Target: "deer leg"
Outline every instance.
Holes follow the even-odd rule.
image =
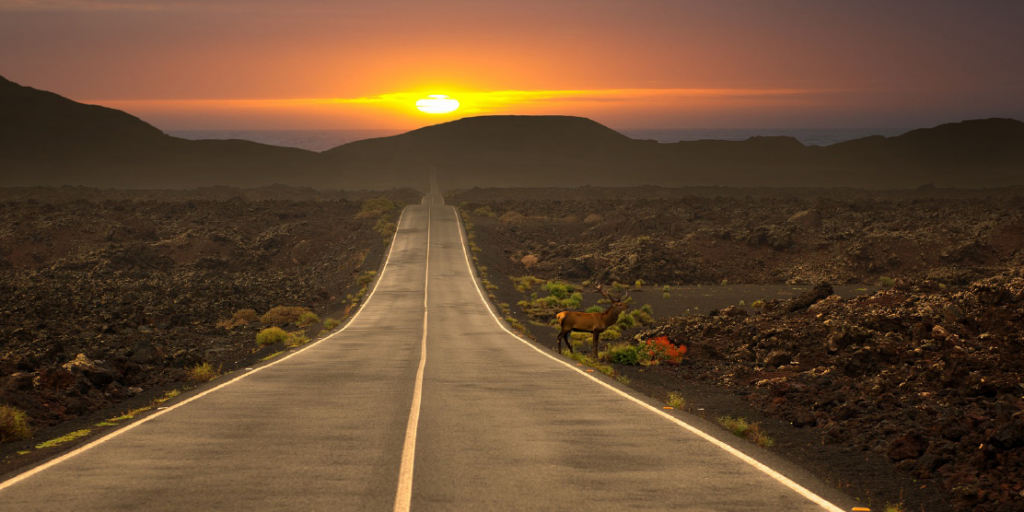
[[[593,334],[593,356],[595,363],[598,358],[598,348],[600,331],[595,330]]]
[[[561,353],[561,346],[564,338],[566,345],[571,353],[573,352],[573,348],[570,340],[570,336],[572,331],[566,331],[560,332],[557,338],[558,342],[557,349],[558,353]]]

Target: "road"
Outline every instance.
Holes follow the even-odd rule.
[[[273,363],[223,378],[220,384],[67,455],[0,484],[0,511],[226,510],[471,510],[610,510],[785,511],[850,510],[854,504],[845,496],[754,447],[704,425],[709,435],[692,426],[701,422],[678,412],[673,415],[545,350],[513,336],[493,316],[472,275],[457,214],[435,193],[403,212],[385,267],[360,312],[339,332]],[[773,466],[781,465],[800,486],[742,452]]]

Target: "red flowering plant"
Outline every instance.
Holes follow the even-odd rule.
[[[676,365],[680,364],[687,351],[687,347],[683,344],[675,345],[669,340],[667,336],[658,336],[660,337],[650,338],[640,343],[637,349],[640,364],[646,365],[656,365],[663,362],[667,364]]]

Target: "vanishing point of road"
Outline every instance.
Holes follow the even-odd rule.
[[[454,209],[445,205],[435,186],[421,204],[405,208],[379,281],[355,317],[338,332],[271,363],[223,377],[224,382],[0,484],[0,511],[195,511],[218,510],[357,511],[508,510],[593,511],[656,510],[715,511],[842,511],[857,505],[850,498],[761,450],[683,413],[662,410],[661,406],[509,332],[491,311],[469,265],[463,231]]]

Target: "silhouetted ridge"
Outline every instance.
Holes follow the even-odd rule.
[[[396,151],[404,156],[451,155],[487,152],[579,154],[589,152],[605,152],[610,149],[621,149],[633,146],[637,141],[589,119],[569,116],[482,116],[467,118],[422,128],[394,136],[355,142],[326,151],[327,156],[351,152],[372,152],[379,148],[387,147],[387,151]]]
[[[317,153],[293,148],[283,148],[246,141],[192,141],[170,137],[156,128],[125,112],[100,106],[82,104],[49,92],[22,86],[0,77],[0,162],[5,170],[0,185],[81,185],[126,188],[187,188],[216,185],[264,186],[299,176],[292,184],[313,185],[323,181],[327,171]]]
[[[32,148],[39,149],[102,144],[111,141],[149,142],[162,141],[168,137],[160,130],[125,112],[100,106],[77,103],[53,93],[22,86],[0,77],[0,111],[3,115],[0,125],[0,142],[4,145],[16,145],[26,149]]]
[[[240,141],[190,141],[167,136],[154,127],[126,113],[103,107],[87,105],[0,79],[0,185],[79,185],[127,188],[190,188],[215,185],[254,187],[274,184],[353,189],[408,187],[426,190],[429,170],[436,170],[443,189],[482,187],[685,186],[914,188],[922,186],[979,188],[1024,185],[1024,123],[1011,119],[974,120],[917,130],[892,138],[874,136],[825,147],[805,146],[792,137],[753,137],[744,141],[699,140],[668,144],[632,139],[591,120],[567,116],[481,116],[425,127],[400,135],[354,142],[320,153]]]

